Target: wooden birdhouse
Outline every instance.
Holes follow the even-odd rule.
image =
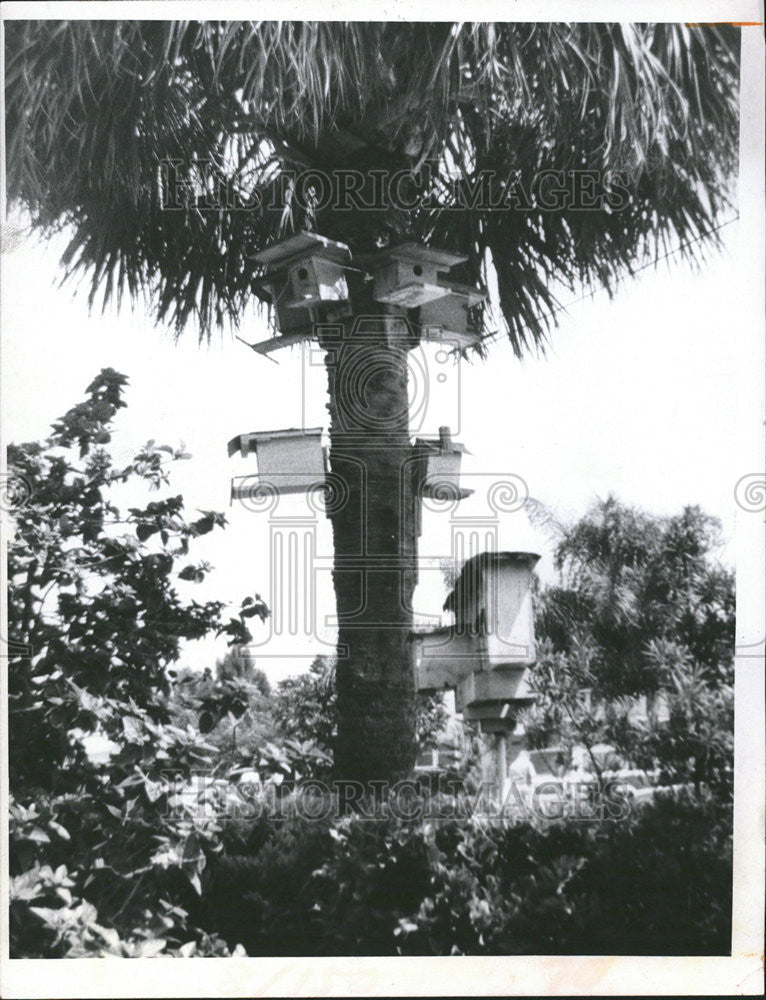
[[[314,324],[324,317],[321,311],[322,307],[333,307],[348,302],[349,295],[344,268],[352,260],[348,246],[315,234],[301,231],[255,255],[253,259],[267,269],[260,281],[261,286],[268,295],[275,314],[278,333],[274,338],[253,347],[260,353],[269,353],[274,350],[309,338],[313,335]]]
[[[255,453],[258,473],[240,477],[232,483],[232,499],[245,499],[252,495],[253,489],[260,487],[271,490],[278,494],[287,494],[304,492],[324,484],[326,471],[326,452],[322,445],[322,428],[314,428],[306,430],[291,429],[256,432],[239,435],[228,443],[228,452],[230,457],[239,451],[243,459]]]
[[[266,267],[264,285],[279,275],[287,285],[282,304],[289,308],[303,308],[327,302],[347,301],[348,289],[343,266],[351,262],[351,253],[347,245],[326,238],[314,233],[302,231],[254,255],[256,262]]]
[[[532,570],[539,557],[535,552],[485,552],[467,561],[443,608],[455,614],[455,624],[426,633],[414,633],[411,637],[416,685],[419,690],[434,691],[449,687],[456,688],[456,698],[461,706],[507,703],[511,705],[527,704],[532,698],[528,684],[529,676],[525,668],[535,663],[536,652],[531,597]]]
[[[348,289],[343,268],[337,261],[328,259],[316,254],[298,261],[287,268],[287,274],[290,292],[289,297],[285,305],[290,308],[304,308],[328,302],[348,301]]]
[[[467,256],[434,249],[414,243],[409,243],[390,249],[375,259],[370,265],[374,279],[373,297],[378,302],[396,305],[407,309],[419,307],[425,303],[448,295],[450,289],[439,283],[438,276],[457,264],[465,261]]]
[[[502,669],[475,671],[462,677],[456,687],[456,709],[461,712],[466,708],[486,704],[508,703],[513,709],[530,704],[536,699],[529,685],[530,673],[524,665]]]
[[[485,637],[485,657],[484,668],[489,670],[534,663],[536,657],[531,586],[533,568],[539,558],[539,554],[528,552],[486,552],[472,558],[465,563],[454,589],[445,602],[444,609],[454,613],[458,628],[476,631]]]
[[[478,343],[481,338],[481,331],[474,328],[471,319],[471,310],[486,299],[486,293],[467,285],[461,285],[440,279],[440,285],[447,289],[447,294],[423,304],[420,308],[418,321],[421,331],[421,337],[424,341],[450,344],[459,347],[467,347]]]
[[[464,446],[453,442],[449,427],[444,426],[439,429],[439,439],[416,439],[414,446],[416,461],[417,490],[420,496],[430,497],[438,499],[460,499],[470,495],[472,491],[460,488],[460,472],[462,456],[467,450]]]
[[[461,703],[458,709],[458,696],[456,691],[456,710],[462,713],[464,721],[478,722],[483,733],[488,734],[508,735],[516,731],[518,713],[520,709],[526,706],[529,702],[515,702],[511,700],[466,704]]]

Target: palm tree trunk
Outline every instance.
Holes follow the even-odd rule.
[[[408,415],[407,342],[390,344],[380,305],[371,308],[362,322],[347,319],[334,336],[321,338],[326,354],[330,400],[330,464],[338,495],[330,510],[334,539],[334,585],[339,625],[337,671],[338,734],[335,749],[336,778],[364,782],[397,779],[411,773],[415,757],[415,695],[408,643],[412,622],[412,597],[415,585],[417,532]]]

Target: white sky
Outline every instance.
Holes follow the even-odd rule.
[[[604,292],[575,304],[561,317],[547,358],[516,361],[507,342],[493,343],[487,362],[441,363],[433,346],[426,357],[411,355],[414,399],[423,404],[426,383],[431,390],[418,431],[432,433],[444,422],[471,451],[462,468],[478,494],[452,514],[425,512],[421,557],[449,557],[451,519],[482,512],[487,482],[510,475],[524,479],[530,494],[564,517],[579,516],[593,498],[614,491],[622,500],[657,513],[676,513],[687,503],[697,503],[721,519],[728,543],[720,556],[733,565],[734,486],[740,475],[734,447],[737,389],[730,289],[736,288],[735,223],[723,231],[727,246],[696,273],[686,265],[662,264],[623,286],[611,303]],[[236,601],[255,590],[278,606],[269,554],[270,516],[229,506],[229,477],[253,470],[252,461],[227,457],[226,442],[241,431],[326,424],[325,373],[299,348],[273,354],[278,364],[254,354],[227,333],[200,347],[193,329],[176,345],[169,331],[155,326],[143,309],[88,314],[85,289],[57,288],[59,245],[27,245],[4,257],[2,279],[4,441],[45,437],[53,420],[82,398],[87,384],[102,367],[110,366],[129,376],[128,408],[119,412],[115,442],[118,460],[126,460],[150,437],[161,443],[185,442],[194,460],[174,465],[170,491],[183,494],[191,517],[195,508],[227,510],[229,527],[199,540],[191,550],[192,561],[206,559],[216,567],[203,586],[181,585],[191,596]],[[334,611],[329,573],[331,546],[329,523],[301,498],[287,497],[274,515],[314,520],[299,531],[316,533],[317,639],[310,624],[256,626],[259,662],[274,679],[305,668],[316,651],[332,649],[333,630],[323,622]],[[539,529],[531,530],[524,514],[513,513],[500,520],[503,547],[542,549],[540,573],[550,579],[550,539]],[[417,612],[438,617],[445,592],[441,574],[426,562],[416,598]],[[211,640],[187,646],[185,661],[201,668],[222,652],[223,642]],[[242,335],[251,341],[263,338],[266,322],[254,316]],[[299,568],[297,578],[302,587],[309,574]],[[443,385],[433,376],[446,373]]]

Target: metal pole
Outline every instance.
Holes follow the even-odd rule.
[[[506,735],[498,732],[497,737],[496,751],[497,755],[497,770],[498,792],[499,798],[502,803],[505,792],[505,788],[507,777],[507,758]]]

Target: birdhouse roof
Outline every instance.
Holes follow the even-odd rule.
[[[443,606],[443,610],[455,612],[466,607],[473,598],[477,582],[477,576],[474,567],[480,566],[485,569],[502,561],[526,564],[533,567],[540,557],[538,553],[523,551],[505,551],[501,552],[483,552],[467,560],[463,566],[454,588],[447,597]]]
[[[228,442],[228,453],[230,458],[245,445],[249,452],[261,442],[276,440],[303,438],[321,438],[322,428],[318,428],[302,429],[293,428],[252,432],[236,436]]]
[[[533,565],[540,559],[540,553],[525,550],[523,551],[501,550],[502,551],[488,551],[480,553],[467,560],[462,569],[461,574],[466,571],[467,567],[481,563],[486,565],[490,565],[495,562],[506,561],[525,563]]]
[[[447,270],[456,265],[464,262],[468,259],[467,255],[434,248],[421,244],[410,242],[386,249],[370,258],[370,265],[373,269],[386,264],[392,260],[403,261],[409,263],[425,263],[442,270]]]
[[[279,265],[283,265],[294,259],[313,256],[318,256],[341,263],[351,261],[351,251],[347,245],[322,236],[318,234],[301,230],[291,236],[268,247],[251,256],[257,263],[265,265],[271,269]]]

